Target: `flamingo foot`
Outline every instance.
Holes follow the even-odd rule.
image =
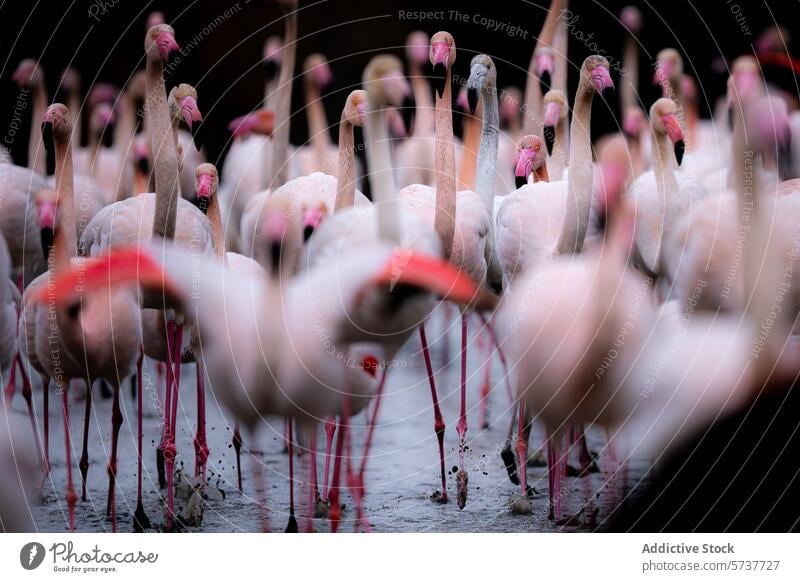
[[[163,446],[159,444],[159,446],[156,450],[156,464],[158,476],[159,489],[164,489],[166,485],[165,459]]]
[[[235,451],[237,471],[238,487],[241,494],[242,491],[241,455],[242,439],[238,422],[234,428],[233,435],[232,444]]]
[[[141,500],[139,500],[133,517],[133,532],[140,533],[152,528],[151,523],[147,515],[144,510],[143,505]]]
[[[285,533],[299,533],[299,526],[295,515],[292,511],[290,514],[286,529],[285,528]]]
[[[327,519],[329,516],[330,506],[330,502],[322,499],[319,495],[316,495],[314,509],[314,518],[319,519]]]
[[[460,469],[457,474],[456,478],[457,484],[457,505],[459,509],[463,509],[466,505],[468,489],[468,482],[469,478],[467,473],[464,469]]]

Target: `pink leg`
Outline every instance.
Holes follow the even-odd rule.
[[[240,457],[242,442],[240,428],[238,420],[237,420],[234,427],[232,443],[235,451],[236,459],[238,487],[241,494],[242,491],[241,455]]]
[[[119,431],[123,421],[123,418],[120,407],[120,385],[115,381],[113,391],[112,418],[112,441],[111,456],[107,468],[109,479],[107,502],[107,510],[106,514],[111,517],[112,525],[112,532],[116,532],[116,515],[115,492],[117,465],[117,455],[119,436]]]
[[[267,509],[267,491],[263,471],[263,466],[262,461],[254,456],[251,448],[251,455],[253,458],[251,464],[253,475],[253,483],[255,488],[256,494],[260,496],[258,503],[259,507],[259,514],[262,532],[270,532],[269,516]],[[250,443],[257,443],[255,430],[249,432]]]
[[[49,450],[49,396],[50,378],[45,375],[41,376],[43,391],[43,414],[44,436],[44,443],[45,475],[48,475],[50,471]]]
[[[555,498],[554,485],[555,481],[554,477],[556,472],[554,449],[553,436],[548,433],[546,439],[547,454],[548,476],[548,494],[549,500],[548,515],[548,519],[552,520],[555,519],[554,506]]]
[[[20,353],[18,351],[13,361],[19,368],[22,381],[22,394],[27,406],[29,418],[34,435],[34,439],[37,444],[37,452],[40,464],[44,463],[42,455],[42,451],[39,445],[39,434],[37,429],[35,416],[33,408],[32,391],[32,386],[24,366]]]
[[[206,439],[204,373],[202,362],[198,359],[196,364],[197,370],[197,430],[194,443],[196,457],[195,461],[195,476],[201,476],[205,481],[206,469],[206,465],[209,454],[209,450]]]
[[[336,430],[336,424],[335,417],[331,417],[327,419],[325,426],[326,438],[326,454],[324,466],[322,500],[327,502],[329,498],[328,480],[329,474],[329,467],[331,451],[334,434]]]
[[[10,407],[11,402],[15,391],[16,377],[16,358],[12,362],[11,368],[9,374],[9,378],[4,390],[5,404],[7,408]]]
[[[289,417],[287,420],[287,442],[289,461],[290,502],[290,509],[289,520],[285,532],[288,533],[298,533],[298,526],[295,515],[294,492],[294,467],[293,434],[293,420]]]
[[[79,468],[82,480],[82,490],[81,499],[84,503],[87,499],[86,494],[86,487],[89,463],[88,450],[88,438],[92,401],[92,386],[87,383],[85,401],[84,422],[83,433],[82,452],[79,464]]]
[[[480,314],[479,315],[486,328],[495,347],[502,366],[508,398],[510,403],[514,402],[514,397],[506,356],[497,339],[492,320],[487,318],[484,315]]]
[[[339,434],[337,439],[332,481],[329,497],[331,505],[329,515],[330,527],[331,533],[336,533],[341,519],[340,490],[341,465],[344,454],[344,441],[346,437],[348,419],[347,421],[343,413],[339,426]]]
[[[77,500],[77,496],[75,492],[72,478],[71,453],[71,444],[69,420],[69,404],[67,391],[66,387],[62,387],[62,413],[64,425],[67,473],[67,482],[66,499],[68,507],[69,523],[70,532],[75,530],[75,507]]]
[[[134,516],[134,532],[142,532],[151,527],[150,521],[143,508],[142,493],[143,465],[143,400],[142,385],[143,381],[142,376],[143,359],[144,355],[140,348],[140,355],[137,364],[137,452],[138,456],[137,461],[137,504]]]
[[[313,532],[313,519],[315,516],[317,501],[320,497],[318,486],[316,441],[317,439],[317,428],[315,423],[309,434],[310,438],[309,490],[309,495],[308,516],[306,521],[305,532],[309,533]]]
[[[460,509],[464,508],[467,499],[468,475],[465,469],[465,463],[464,459],[466,444],[467,421],[466,410],[466,381],[467,333],[467,317],[462,313],[461,324],[461,392],[460,417],[456,427],[457,433],[459,436],[459,470],[457,474],[457,504]]]
[[[528,492],[526,464],[528,449],[528,443],[530,428],[530,422],[526,422],[525,409],[524,403],[519,403],[519,416],[518,431],[516,447],[518,456],[519,464],[521,468],[520,474],[521,490],[522,497],[525,498]]]
[[[440,503],[447,503],[448,499],[447,495],[444,456],[444,443],[445,425],[439,404],[434,377],[425,331],[424,324],[419,325],[419,332],[423,355],[427,371],[433,404],[434,418],[434,427],[438,442],[440,461],[441,487],[441,491],[438,495],[435,493],[431,498]]]
[[[171,530],[174,526],[173,521],[175,516],[174,509],[174,468],[176,453],[175,437],[177,422],[177,411],[179,399],[180,365],[183,325],[173,325],[174,331],[171,346],[171,359],[174,366],[171,402],[171,411],[170,425],[168,431],[168,442],[164,452],[167,484],[167,513],[166,530]]]
[[[164,413],[163,414],[162,437],[156,452],[157,470],[160,490],[166,488],[165,452],[169,438],[169,433],[171,418],[173,372],[172,358],[175,324],[173,320],[166,323],[166,334],[168,358],[165,368]],[[158,366],[159,372],[162,367]],[[159,382],[161,377],[159,373]]]
[[[487,341],[487,354],[486,359],[483,365],[483,381],[480,394],[479,419],[479,425],[482,430],[489,429],[489,425],[487,412],[488,404],[488,399],[490,392],[490,385],[492,361],[492,345],[491,341]],[[482,333],[480,337],[484,337]]]

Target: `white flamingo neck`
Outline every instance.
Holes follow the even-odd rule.
[[[656,264],[660,261],[660,251],[662,247],[666,215],[679,193],[679,187],[673,163],[673,154],[668,136],[664,134],[657,134],[653,129],[652,136],[652,155],[653,169],[659,202],[659,238],[655,255]]]
[[[171,124],[163,74],[163,64],[159,61],[148,58],[146,68],[146,97],[147,113],[150,117],[150,126],[151,150],[154,156],[154,167],[156,202],[153,230],[154,237],[173,239],[175,234],[177,214],[178,192],[178,158],[175,143],[175,137]]]
[[[566,211],[559,239],[555,251],[557,255],[580,252],[587,232],[590,213],[593,179],[592,157],[590,131],[591,123],[591,107],[594,94],[594,90],[589,79],[582,73],[573,108],[573,116],[570,128],[569,172],[567,184],[567,196]]]
[[[70,269],[70,258],[77,256],[77,244],[76,221],[74,202],[74,179],[71,142],[70,138],[64,142],[55,142],[55,182],[57,201],[57,210],[56,231],[54,235],[53,246],[55,269],[61,271]]]
[[[411,81],[412,89],[416,105],[415,110],[415,117],[413,135],[428,135],[434,131],[435,123],[434,106],[434,102],[431,96],[431,89],[422,69],[416,62],[412,62],[410,66]]]
[[[453,139],[452,104],[451,71],[448,63],[443,93],[440,98],[437,94],[435,103],[436,115],[435,144],[435,172],[436,194],[434,226],[442,241],[444,254],[447,259],[451,254],[455,235],[456,205],[455,150]]]
[[[132,193],[132,184],[130,180],[125,180],[124,176],[129,158],[128,154],[135,136],[136,124],[136,118],[131,98],[127,91],[121,92],[119,99],[119,122],[114,133],[114,146],[117,169],[116,179],[117,189],[115,196],[115,201],[127,199]]]
[[[43,144],[41,132],[39,130],[39,121],[43,117],[48,106],[48,99],[43,78],[33,89],[33,102],[31,132],[28,147],[28,167],[42,176],[46,176],[47,172],[46,163],[47,156]]]
[[[370,102],[365,125],[366,156],[369,169],[369,178],[378,221],[378,234],[380,239],[399,245],[402,241],[402,228],[401,223],[402,205],[395,184],[391,156],[388,127],[383,109],[373,109],[373,103]]]
[[[328,131],[328,124],[321,96],[318,88],[314,82],[306,80],[305,85],[306,114],[309,132],[309,136],[312,147],[320,153],[324,152],[332,143]]]
[[[278,186],[286,182],[288,172],[289,122],[291,111],[292,82],[296,56],[297,32],[297,11],[293,10],[286,15],[284,46],[282,50],[283,60],[280,71],[275,99],[275,118],[277,122],[272,138],[272,161],[271,172],[265,173],[268,177],[269,182],[261,185],[274,191]],[[265,151],[269,149],[265,145]]]
[[[492,85],[484,88],[482,93],[483,109],[481,132],[481,137],[478,154],[476,184],[477,193],[490,216],[493,210],[495,194],[494,190],[498,150],[499,134],[499,122],[498,99],[496,86]]]

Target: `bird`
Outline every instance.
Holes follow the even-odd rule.
[[[12,75],[12,79],[20,89],[33,92],[33,106],[31,110],[31,119],[35,121],[41,119],[47,107],[48,99],[44,74],[42,68],[36,60],[28,58],[21,61]],[[27,167],[41,176],[46,175],[47,171],[46,162],[46,154],[42,144],[42,138],[36,127],[36,123],[31,123],[27,154]]]

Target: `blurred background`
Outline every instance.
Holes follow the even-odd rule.
[[[258,107],[263,94],[264,79],[260,63],[263,43],[267,36],[283,34],[282,11],[270,0],[167,1],[96,0],[4,2],[0,11],[0,53],[4,56],[0,70],[0,133],[7,135],[19,90],[10,78],[21,58],[37,58],[43,68],[51,101],[57,98],[61,73],[70,63],[81,72],[83,91],[100,80],[122,87],[135,71],[143,67],[143,42],[147,15],[154,10],[162,11],[188,55],[168,73],[168,87],[184,81],[196,85],[204,121],[204,142],[210,160],[220,164],[230,140],[226,125],[232,118]],[[549,1],[507,0],[467,5],[461,2],[371,0],[365,3],[348,0],[300,0],[297,74],[306,55],[319,51],[329,57],[335,80],[324,100],[334,140],[340,112],[348,92],[359,84],[365,62],[378,52],[392,52],[402,57],[405,37],[416,28],[432,33],[443,28],[454,34],[459,51],[454,73],[465,74],[473,54],[484,51],[496,59],[499,85],[524,87],[526,71]],[[676,0],[669,2],[606,0],[572,0],[571,5],[573,32],[569,40],[570,90],[574,90],[579,63],[595,48],[613,59],[621,59],[625,31],[617,19],[621,9],[630,4],[638,6],[643,14],[641,77],[643,103],[648,104],[657,97],[656,87],[651,87],[652,63],[658,50],[671,45],[684,54],[686,72],[697,77],[705,116],[725,89],[726,62],[748,51],[767,25],[783,24],[790,53],[792,37],[797,37],[797,2],[784,0]],[[299,144],[308,139],[299,77],[293,95],[292,143]],[[767,78],[796,96],[799,92],[794,74],[783,68],[767,67]],[[25,164],[27,127],[23,127],[9,145],[15,162]],[[615,117],[606,113],[593,116],[595,135],[616,129]],[[440,12],[435,19],[408,18],[405,13],[419,10]],[[493,32],[484,23],[488,18],[504,25]],[[23,123],[29,124],[29,107]]]

